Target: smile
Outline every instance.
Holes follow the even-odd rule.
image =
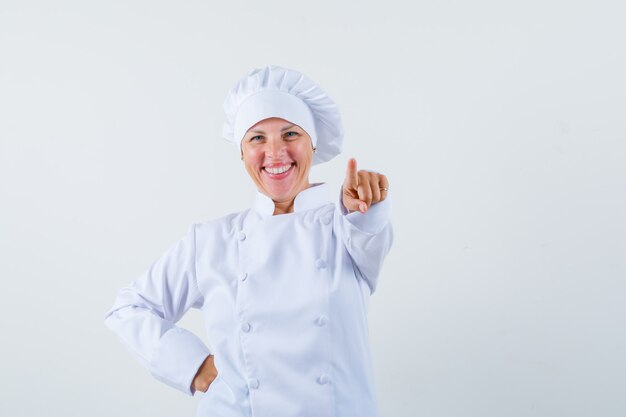
[[[281,178],[286,176],[291,170],[295,163],[294,163],[284,165],[280,166],[268,167],[263,167],[262,170],[268,175],[273,178]]]

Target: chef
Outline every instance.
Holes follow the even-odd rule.
[[[253,204],[248,209],[194,225],[141,275],[120,291],[111,309],[105,314],[105,323],[136,358],[159,381],[190,395],[203,391],[197,412],[198,417],[376,417],[377,411],[367,320],[369,296],[375,291],[383,261],[392,244],[393,234],[390,219],[389,182],[383,174],[357,169],[356,159],[348,160],[342,188],[335,193],[323,183],[309,183],[310,166],[330,160],[340,153],[343,133],[338,106],[320,87],[298,71],[275,66],[252,70],[231,88],[224,103],[226,118],[222,134],[237,147],[243,164],[257,190]],[[202,309],[210,349],[196,334],[175,325],[190,308]]]

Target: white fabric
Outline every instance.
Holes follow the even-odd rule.
[[[329,199],[327,185],[320,184],[302,191],[295,199],[293,213],[273,216],[274,203],[258,191],[253,208],[214,220],[192,225],[186,235],[157,260],[146,272],[120,291],[112,308],[105,316],[105,324],[117,334],[125,345],[156,378],[191,396],[191,384],[198,368],[209,353],[214,354],[218,375],[200,401],[197,416],[205,417],[376,417],[377,413],[367,322],[369,295],[375,290],[382,263],[392,244],[393,234],[390,219],[390,198],[371,206],[367,213],[347,213],[342,204],[335,204]],[[203,310],[210,349],[196,336],[174,324],[192,307]]]
[[[313,144],[317,149],[313,159],[313,165],[330,160],[341,152],[344,131],[338,106],[322,89],[306,76],[298,71],[273,65],[260,69],[253,69],[230,89],[224,101],[223,106],[226,118],[223,127],[223,137],[238,147],[238,151],[245,132],[256,123],[270,117],[280,117],[303,128],[311,136]]]

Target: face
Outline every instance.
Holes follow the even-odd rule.
[[[312,142],[309,135],[300,127],[286,120],[279,118],[268,118],[257,123],[247,131],[241,143],[244,164],[247,171],[259,190],[274,201],[283,203],[293,201],[299,192],[309,187],[308,177],[313,158]]]

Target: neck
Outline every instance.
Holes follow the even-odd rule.
[[[275,204],[275,209],[273,215],[277,215],[291,213],[294,211],[294,204],[295,198],[291,200],[283,202],[274,202]]]
[[[294,213],[294,205],[295,199],[299,193],[312,186],[308,181],[307,182],[303,189],[300,190],[292,199],[284,201],[279,201],[273,200],[275,208],[273,215],[277,215],[290,213]]]

